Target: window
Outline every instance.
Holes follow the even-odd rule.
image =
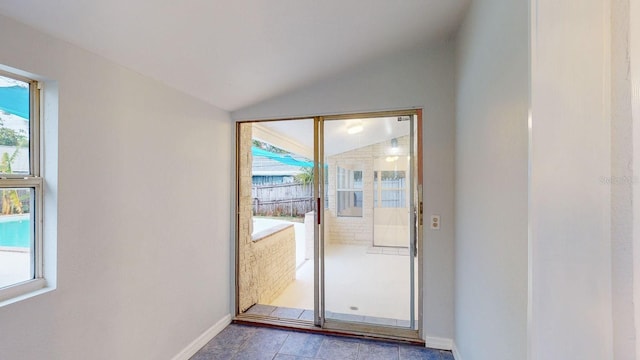
[[[33,281],[42,281],[42,254],[41,235],[42,194],[43,182],[40,176],[39,137],[39,91],[37,82],[12,74],[0,72],[0,252],[0,301],[8,299],[7,293],[16,293],[10,289],[26,285],[33,288]]]
[[[363,217],[363,195],[362,170],[353,170],[340,167],[337,167],[337,191],[336,195],[337,199],[337,215],[341,217]]]
[[[405,171],[374,171],[374,207],[381,208],[406,208],[406,178]]]

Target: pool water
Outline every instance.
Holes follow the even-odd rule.
[[[31,223],[28,214],[21,216],[12,216],[4,217],[0,216],[0,247],[14,247],[31,248]]]

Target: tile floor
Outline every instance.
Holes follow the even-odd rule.
[[[431,360],[453,360],[452,352],[428,349],[423,347],[375,341],[355,339],[266,328],[231,324],[194,355],[190,360],[257,360],[261,359],[270,360],[296,360],[315,359],[338,360],[416,360],[420,359]]]

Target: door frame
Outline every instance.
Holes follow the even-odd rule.
[[[412,109],[311,116],[304,116],[281,118],[237,121],[235,129],[236,150],[235,161],[236,180],[235,185],[234,217],[235,225],[235,285],[234,322],[261,324],[289,328],[294,328],[323,333],[341,334],[398,340],[423,344],[423,297],[424,292],[422,278],[424,266],[423,261],[423,160],[422,108]],[[325,321],[323,316],[325,309],[324,293],[321,288],[324,264],[324,244],[322,244],[321,228],[319,224],[324,224],[324,213],[318,209],[324,209],[324,181],[320,182],[323,166],[319,156],[324,154],[323,144],[317,140],[323,138],[323,121],[384,117],[394,117],[397,116],[415,116],[414,142],[415,155],[411,160],[415,185],[410,188],[415,189],[413,216],[415,233],[413,244],[413,250],[419,266],[411,275],[417,277],[417,286],[412,287],[417,293],[417,304],[411,304],[418,312],[417,324],[411,328],[393,328],[385,326],[346,322],[338,320]],[[240,148],[240,128],[243,123],[256,123],[276,121],[301,120],[304,119],[314,119],[314,196],[316,200],[316,229],[314,236],[314,322],[284,320],[272,317],[241,314],[239,310],[239,267],[239,238]],[[416,284],[415,278],[411,278],[412,284]],[[416,297],[412,295],[412,303]]]
[[[314,249],[315,272],[314,285],[315,299],[321,302],[314,308],[314,324],[325,329],[362,333],[369,333],[407,338],[422,338],[423,313],[422,309],[423,299],[423,285],[421,280],[423,271],[423,259],[422,244],[423,225],[422,174],[422,109],[417,109],[405,110],[355,113],[321,116],[315,118],[315,168],[314,186],[317,202],[316,210],[317,214]],[[324,215],[324,181],[321,181],[324,169],[324,158],[323,139],[324,121],[393,117],[410,116],[414,117],[411,128],[411,151],[415,153],[410,162],[410,169],[413,179],[410,193],[414,203],[414,209],[410,209],[412,224],[410,233],[413,239],[410,249],[410,256],[415,255],[419,265],[411,271],[411,294],[410,304],[413,314],[417,306],[417,324],[415,324],[415,316],[410,320],[411,328],[393,328],[386,326],[371,324],[357,323],[324,318],[325,311],[324,272],[324,251],[325,245],[322,233],[325,222]],[[416,275],[418,279],[417,287],[415,279]],[[418,298],[416,303],[415,291]]]

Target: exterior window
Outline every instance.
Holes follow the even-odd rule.
[[[41,216],[42,212],[42,179],[40,175],[39,146],[39,98],[37,82],[11,74],[0,72],[0,199],[1,203],[0,220],[0,302],[4,298],[2,294],[11,288],[42,278]]]
[[[405,171],[374,171],[374,207],[381,208],[406,208],[406,176]]]
[[[337,215],[340,217],[363,217],[363,179],[361,170],[353,170],[340,167],[337,167],[337,191],[336,195],[337,201]]]

